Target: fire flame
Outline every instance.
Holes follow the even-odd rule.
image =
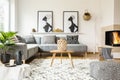
[[[120,44],[120,37],[118,32],[113,32],[113,44]]]

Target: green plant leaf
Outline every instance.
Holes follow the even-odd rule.
[[[2,44],[0,44],[0,48],[3,48],[5,46]]]
[[[15,43],[13,39],[13,38],[16,34],[16,32],[0,32],[0,48],[2,48],[4,54],[5,53],[9,50],[9,47],[15,45]]]

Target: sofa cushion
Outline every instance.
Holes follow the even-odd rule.
[[[28,50],[32,48],[37,48],[38,46],[38,44],[27,44],[27,50]]]
[[[40,44],[39,46],[41,51],[43,51],[48,52],[52,50],[56,50],[57,48],[57,44]]]
[[[16,35],[16,36],[20,43],[26,43],[25,39],[19,35]]]
[[[73,50],[75,52],[82,52],[80,54],[83,52],[87,52],[87,45],[85,45],[81,43],[82,44],[67,44],[67,49],[69,50]],[[39,44],[39,47],[41,51],[48,51],[49,52],[51,50],[56,50],[57,48],[57,44]]]
[[[67,40],[66,35],[57,35],[55,41],[56,45],[58,43],[56,42],[60,39],[63,39]]]
[[[79,44],[78,37],[78,35],[67,35],[67,43],[70,44]]]
[[[41,44],[55,44],[55,36],[44,36],[42,37],[41,38]]]
[[[38,45],[36,44],[27,44],[27,58],[29,58],[34,55],[34,54],[38,52]]]
[[[22,37],[24,38],[26,43],[28,44],[32,44],[36,43],[36,42],[33,35],[27,35]]]
[[[15,36],[11,38],[13,39],[12,40],[16,43],[20,42],[19,41],[17,37]]]
[[[35,37],[35,40],[37,44],[41,44],[41,37]]]

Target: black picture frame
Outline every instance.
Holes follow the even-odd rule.
[[[53,11],[37,11],[37,32],[42,32],[40,33],[49,32],[53,32]]]
[[[63,28],[65,33],[78,33],[79,31],[79,12],[77,11],[63,11]]]

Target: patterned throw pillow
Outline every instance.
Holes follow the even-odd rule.
[[[67,43],[70,44],[79,44],[78,37],[78,35],[67,35]]]

